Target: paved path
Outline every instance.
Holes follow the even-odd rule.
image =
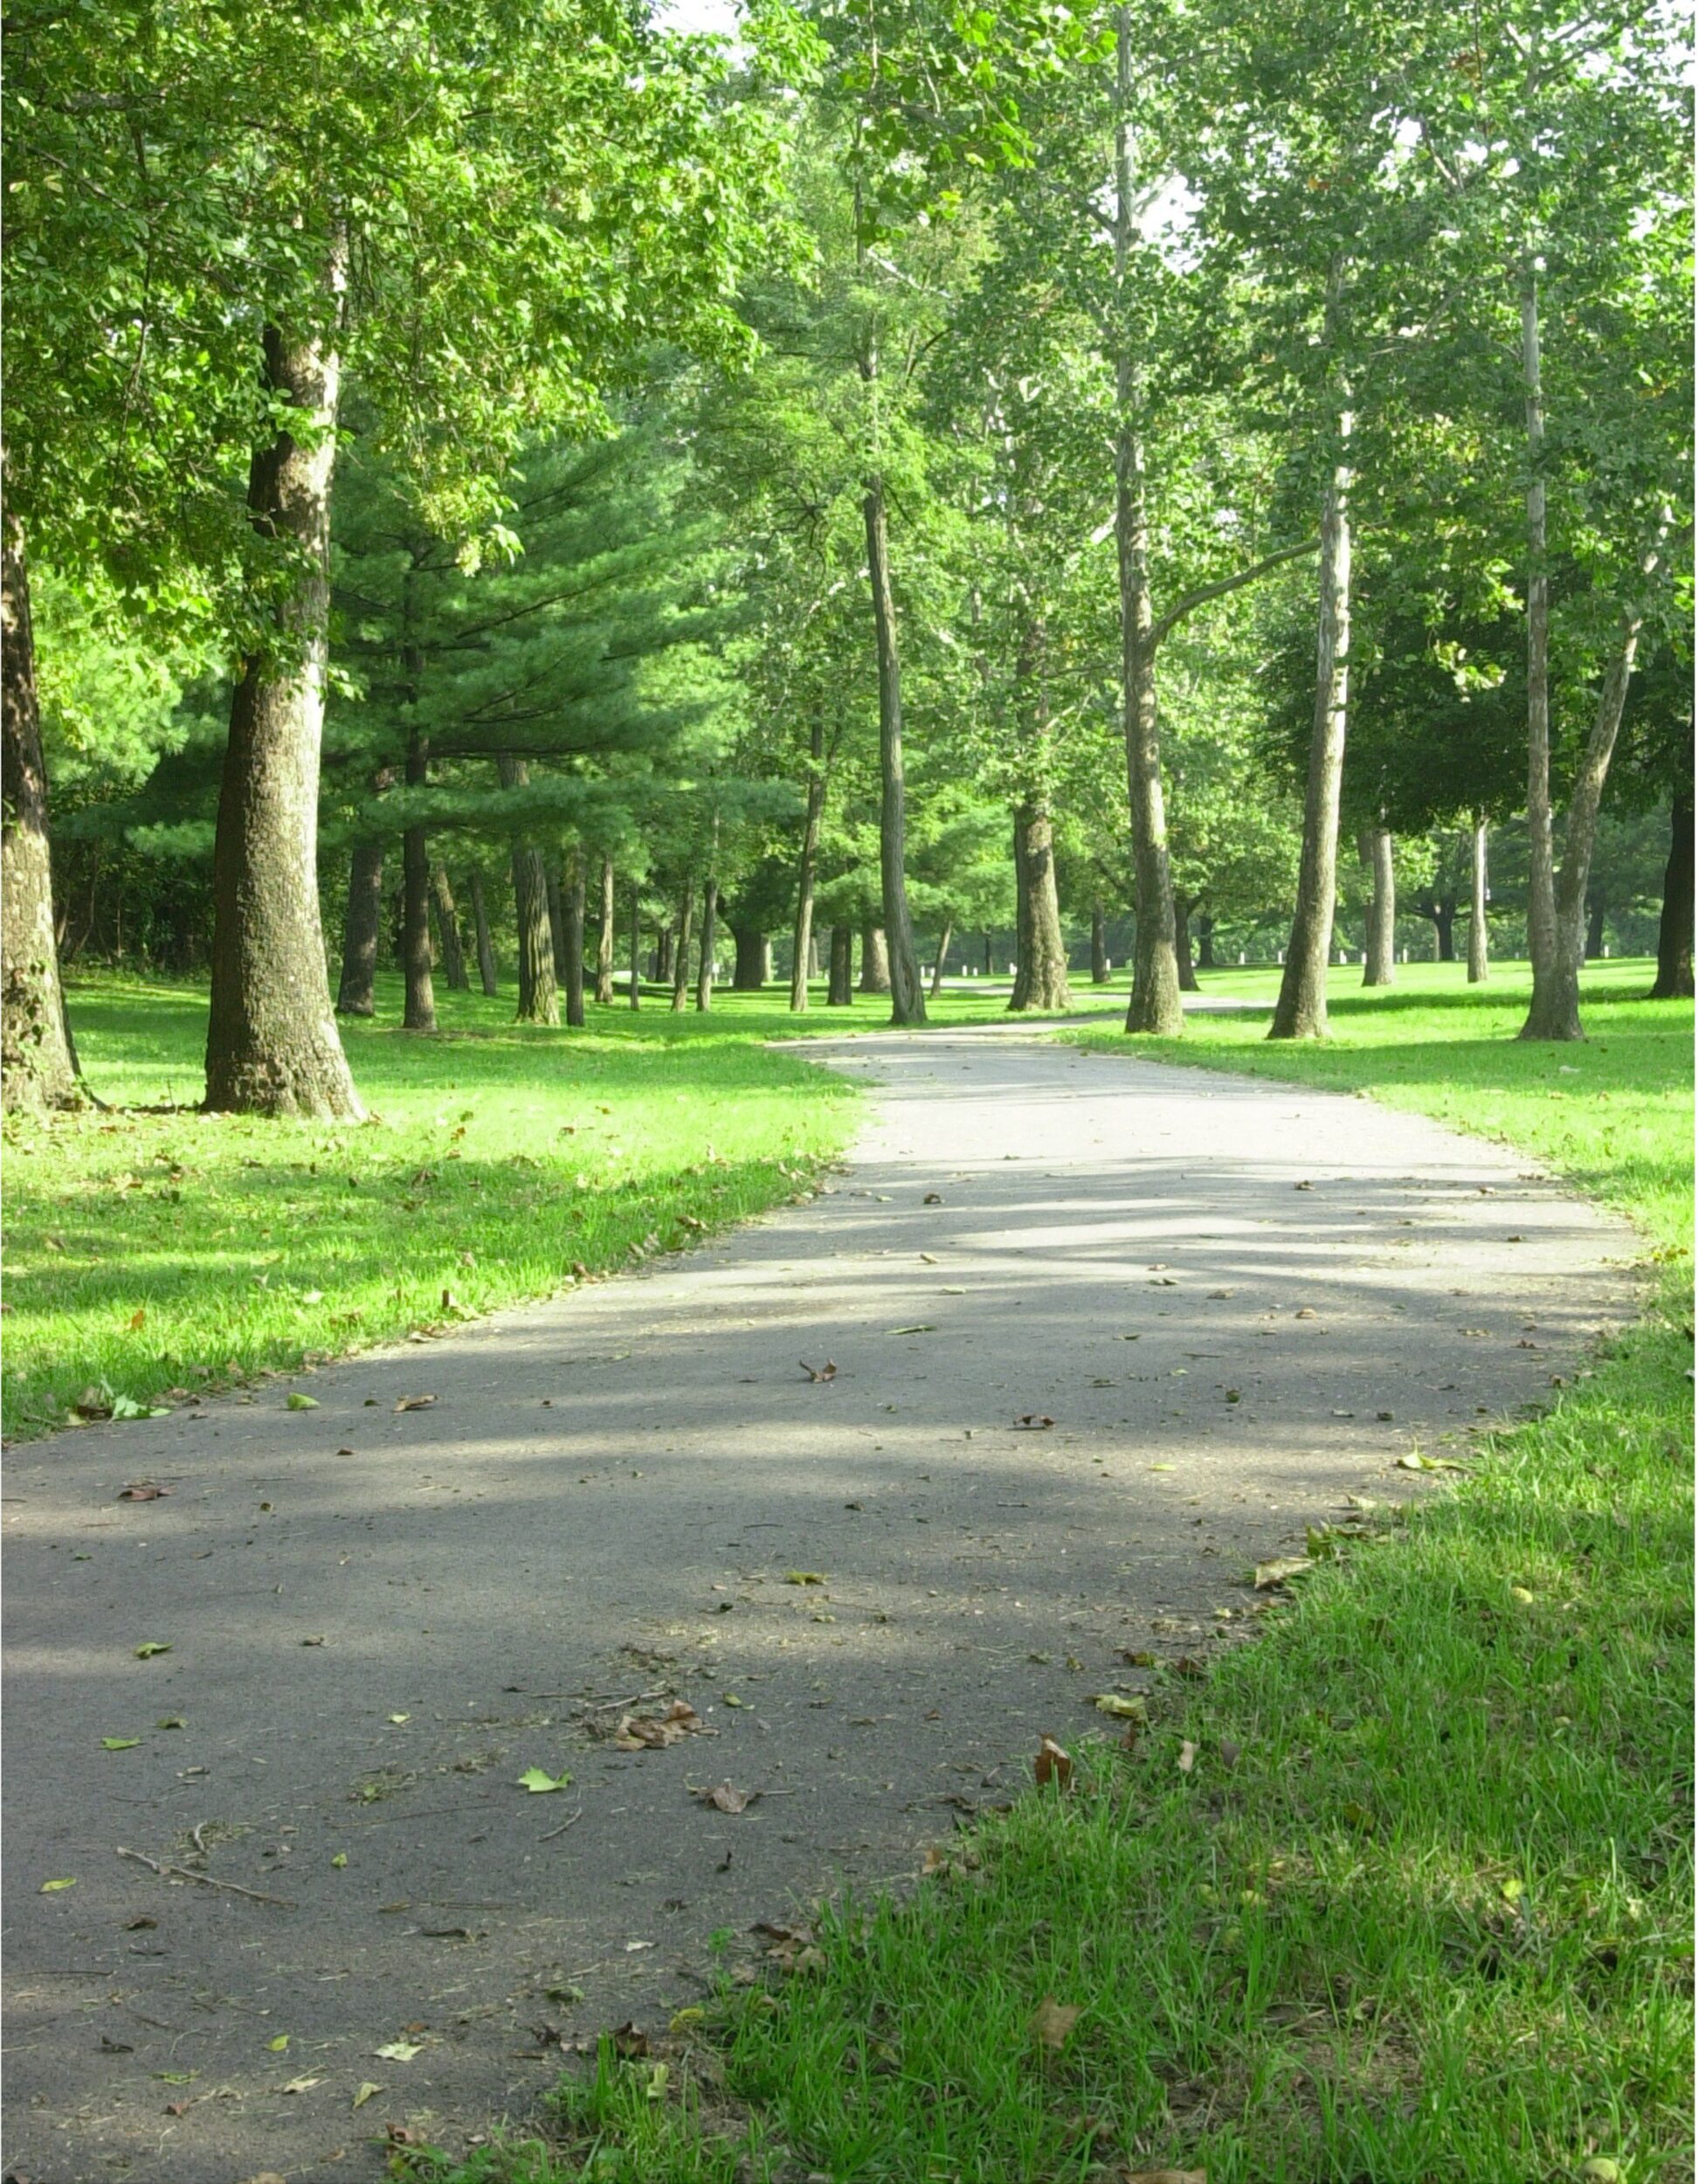
[[[706,1972],[709,1935],[783,1914],[795,1895],[908,1873],[962,1811],[1013,1794],[1041,1732],[1088,1732],[1091,1692],[1135,1682],[1117,1648],[1191,1651],[1252,1612],[1246,1569],[1341,1511],[1346,1493],[1420,1490],[1397,1455],[1541,1393],[1601,1323],[1630,1309],[1627,1234],[1494,1149],[1363,1102],[1080,1053],[1027,1037],[932,1034],[817,1045],[813,1055],[884,1087],[851,1168],[828,1193],[652,1271],[314,1376],[317,1409],[288,1413],[282,1385],[155,1422],[93,1428],[11,1455],[6,1482],[8,2158],[30,2184],[115,2178],[228,2184],[255,2173],[376,2178],[383,2127],[524,2114],[559,2065],[552,2037],[664,2015]],[[633,1753],[604,1735],[634,1694],[687,1699],[708,1732]],[[118,1845],[287,1904],[155,1876]],[[731,1814],[694,1794],[723,1782],[759,1799]],[[171,1482],[169,1499],[120,1503],[127,1480]],[[574,1778],[553,1795],[514,1786],[531,1766]]]

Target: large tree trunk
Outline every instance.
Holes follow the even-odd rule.
[[[892,1023],[916,1026],[926,1022],[926,1003],[919,976],[906,887],[905,861],[906,801],[901,678],[894,609],[889,575],[883,477],[876,475],[869,483],[863,503],[878,660],[880,775],[880,867],[882,919],[887,954]]]
[[[613,974],[615,954],[615,931],[617,918],[615,874],[611,858],[604,856],[601,864],[601,895],[595,999],[599,1005],[610,1005],[613,998]]]
[[[339,356],[324,340],[292,341],[273,327],[263,336],[266,384],[284,403],[313,420],[305,445],[285,430],[252,458],[247,512],[256,532],[293,548],[295,575],[275,612],[280,649],[269,646],[246,664],[233,692],[217,817],[214,863],[214,922],[204,1102],[209,1109],[331,1118],[363,1116],[332,1013],[318,900],[315,825],[328,652],[330,501],[339,390]],[[329,269],[332,287],[341,292],[346,258],[339,248]]]
[[[1658,944],[1658,967],[1655,981],[1647,999],[1693,998],[1694,992],[1695,853],[1695,804],[1691,791],[1676,798],[1673,807],[1671,844],[1666,867]]]
[[[567,948],[564,906],[560,874],[557,867],[547,869],[546,888],[550,939],[557,987],[563,987],[566,981]]]
[[[831,928],[827,1006],[832,1007],[852,1007],[852,968],[853,930],[849,924],[837,923]]]
[[[1101,899],[1093,899],[1091,913],[1091,981],[1094,985],[1108,985],[1110,977],[1106,941],[1106,921]]]
[[[1025,976],[1024,999],[1013,1006],[1056,1013],[1070,1007],[1066,948],[1061,929],[1053,852],[1052,819],[1048,811],[1027,805],[1016,813],[1016,835],[1025,885],[1025,932],[1019,958]]]
[[[1363,983],[1364,987],[1387,987],[1395,983],[1395,944],[1396,905],[1393,840],[1388,828],[1377,827],[1364,831],[1359,844],[1359,855],[1370,874],[1371,889],[1368,914]]]
[[[1215,921],[1212,914],[1204,913],[1198,919],[1198,947],[1196,960],[1198,969],[1218,969],[1213,947]]]
[[[710,875],[704,883],[695,1003],[698,1013],[711,1011],[717,932],[718,881]]]
[[[882,994],[891,992],[891,977],[886,933],[875,923],[863,922],[861,935],[861,967],[858,991],[871,994]]]
[[[449,990],[464,991],[470,989],[457,907],[445,867],[438,861],[431,867],[431,887],[441,957]]]
[[[673,934],[670,922],[658,926],[654,957],[654,982],[660,985],[670,985],[673,976]]]
[[[694,879],[687,877],[680,889],[678,904],[671,1013],[684,1013],[689,1005],[689,964],[694,892]]]
[[[940,935],[930,986],[930,999],[936,999],[942,992],[945,960],[953,934],[953,920],[946,918]]]
[[[473,866],[469,874],[468,885],[473,912],[477,956],[481,989],[486,997],[494,997],[499,992],[491,930],[481,873]]]
[[[1116,361],[1115,529],[1122,636],[1122,702],[1135,871],[1135,931],[1133,984],[1125,1027],[1128,1033],[1177,1037],[1184,1029],[1156,709],[1156,646],[1149,563],[1149,528],[1144,448],[1138,424],[1142,388],[1129,328],[1122,336]],[[1116,7],[1116,85],[1115,264],[1117,291],[1125,287],[1140,208],[1133,177],[1130,10]]]
[[[1200,991],[1192,957],[1190,930],[1191,903],[1184,897],[1175,895],[1175,923],[1176,962],[1181,992]]]
[[[569,1027],[582,1028],[585,1021],[584,989],[584,955],[586,882],[582,851],[574,849],[566,859],[562,890],[563,920],[564,981],[567,999],[566,1020]]]
[[[1602,957],[1605,943],[1605,930],[1607,903],[1602,892],[1595,890],[1588,898],[1585,909],[1586,923],[1584,946],[1584,959],[1595,960]]]
[[[1012,823],[1011,855],[1016,884],[1015,964],[1008,1008],[1011,1013],[1025,1010],[1026,997],[1030,984],[1032,951],[1031,912],[1028,871],[1023,850],[1019,817],[1017,813]]]
[[[1347,460],[1352,420],[1349,411],[1341,411],[1337,424],[1337,447],[1323,502],[1321,538],[1316,689],[1295,915],[1269,1037],[1276,1039],[1324,1037],[1327,1030],[1326,979],[1331,950],[1336,889],[1338,820],[1348,715],[1351,553],[1349,497],[1351,476]]]
[[[0,1103],[9,1109],[42,1109],[75,1098],[77,1073],[67,1033],[56,941],[52,895],[46,783],[41,742],[30,598],[21,529],[8,510],[3,528],[3,569],[0,575],[0,619],[4,641],[0,654],[0,933],[3,957],[0,978]]]
[[[759,928],[742,924],[732,925],[735,949],[733,990],[741,992],[759,991],[771,979],[772,971],[770,940]]]
[[[411,825],[404,831],[403,959],[404,979],[404,1029],[433,1033],[437,1027],[434,1004],[430,927],[431,866],[426,830],[422,825]],[[423,786],[428,778],[428,746],[415,732],[410,735],[404,776],[409,786]],[[418,667],[417,653],[410,653],[408,665],[416,697]]]
[[[344,927],[341,974],[335,1006],[336,1013],[370,1019],[375,1013],[375,977],[382,920],[385,844],[379,839],[356,841],[352,849]]]
[[[1477,818],[1471,829],[1471,905],[1467,978],[1470,984],[1486,983],[1488,972],[1487,875],[1487,826],[1484,817]]]
[[[633,1011],[639,1009],[642,929],[640,884],[632,882],[629,931],[630,940],[629,954],[630,970],[629,1006]]]
[[[790,1004],[791,1013],[806,1013],[808,1006],[808,983],[813,950],[812,925],[818,846],[825,794],[823,722],[817,715],[811,729],[806,815],[799,864]]]
[[[1443,963],[1454,962],[1455,957],[1453,931],[1456,907],[1453,902],[1447,899],[1433,901],[1428,911],[1435,928],[1435,960]]]
[[[555,1026],[559,1023],[558,994],[552,930],[549,912],[547,873],[542,853],[516,833],[511,845],[511,866],[514,898],[519,991],[515,1020]],[[503,754],[496,762],[503,787],[525,786],[528,778],[526,762]]]

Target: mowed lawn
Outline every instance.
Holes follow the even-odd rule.
[[[466,2184],[555,2184],[582,2177],[641,2184],[1029,2184],[1206,2177],[1209,2184],[1671,2184],[1692,2175],[1692,1009],[1639,1002],[1649,966],[1603,966],[1588,976],[1585,1047],[1516,1047],[1525,972],[1500,968],[1483,995],[1426,966],[1388,996],[1352,998],[1356,975],[1338,974],[1337,1040],[1326,1049],[1266,1048],[1256,1022],[1193,1022],[1183,1059],[1368,1092],[1501,1137],[1630,1215],[1646,1239],[1646,1316],[1529,1421],[1498,1420],[1460,1448],[1409,1510],[1395,1490],[1310,1545],[1315,1562],[1264,1619],[1260,1636],[1194,1674],[1159,1673],[1148,1721],[1076,1748],[1071,1789],[1040,1788],[937,1845],[913,1888],[881,1903],[828,1907],[757,1980],[652,2031],[645,2056],[604,2039],[595,2064],[564,2081],[549,2133],[452,2159],[419,2154],[414,2173]]]

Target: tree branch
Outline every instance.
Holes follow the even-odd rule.
[[[1321,543],[1318,536],[1269,554],[1243,570],[1184,594],[1178,601],[1153,624],[1149,640],[1152,649],[1198,606],[1248,584],[1282,563],[1317,550]]]

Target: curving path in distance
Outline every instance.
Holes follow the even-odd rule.
[[[1139,1683],[1118,1652],[1192,1653],[1254,1616],[1248,1571],[1348,1505],[1422,1488],[1395,1460],[1542,1395],[1598,1327],[1632,1310],[1631,1234],[1509,1155],[1365,1101],[1124,1060],[1003,1032],[841,1040],[807,1051],[880,1089],[852,1164],[822,1195],[652,1270],[314,1375],[314,1409],[290,1413],[282,1382],[146,1423],[100,1427],[12,1452],[5,1490],[8,2161],[28,2184],[380,2176],[386,2125],[454,2131],[532,2109],[570,2042],[630,2018],[656,2028],[708,1975],[710,1936],[783,1918],[798,1896],[909,1873],[960,1814],[1015,1792],[1042,1732],[1073,1738],[1103,1725],[1089,1695]],[[622,1749],[610,1734],[632,1704],[659,1714],[680,1698],[701,1725],[666,1749]],[[167,1499],[119,1501],[135,1479],[170,1484]],[[158,1875],[118,1847],[231,1887]],[[699,1794],[725,1783],[751,1801],[730,1813]],[[533,1767],[570,1786],[533,1794],[517,1783]]]

